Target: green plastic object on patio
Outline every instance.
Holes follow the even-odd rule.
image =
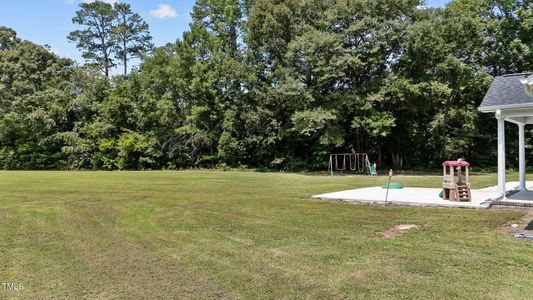
[[[395,182],[391,182],[390,184],[386,184],[381,187],[384,189],[402,189],[404,188],[403,184]]]

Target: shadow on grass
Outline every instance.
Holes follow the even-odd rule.
[[[533,219],[532,221],[528,223],[526,227],[523,229],[528,230],[533,230]]]

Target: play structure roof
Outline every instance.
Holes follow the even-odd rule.
[[[531,75],[531,73],[520,73],[516,74],[511,74],[495,77],[479,108],[480,111],[490,112],[502,108],[512,108],[533,107],[533,98],[527,94],[521,81]]]
[[[442,164],[442,166],[457,167],[466,167],[471,165],[466,161],[444,161]]]

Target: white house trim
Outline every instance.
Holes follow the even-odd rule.
[[[504,199],[506,190],[505,188],[506,184],[505,179],[506,175],[505,156],[505,120],[500,109],[499,108],[496,112],[497,126],[498,148],[498,185],[499,191]]]
[[[497,143],[498,189],[503,199],[506,198],[506,165],[505,122],[516,124],[518,128],[518,141],[519,185],[516,189],[520,191],[527,191],[526,186],[526,163],[525,140],[525,126],[529,124],[533,124],[533,75],[524,73],[520,74],[513,74],[496,77],[487,92],[483,101],[478,109],[481,112],[494,113],[497,120]]]

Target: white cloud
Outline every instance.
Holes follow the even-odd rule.
[[[177,17],[177,13],[170,5],[166,4],[158,4],[158,9],[152,10],[149,12],[151,16],[155,18],[162,19]]]

